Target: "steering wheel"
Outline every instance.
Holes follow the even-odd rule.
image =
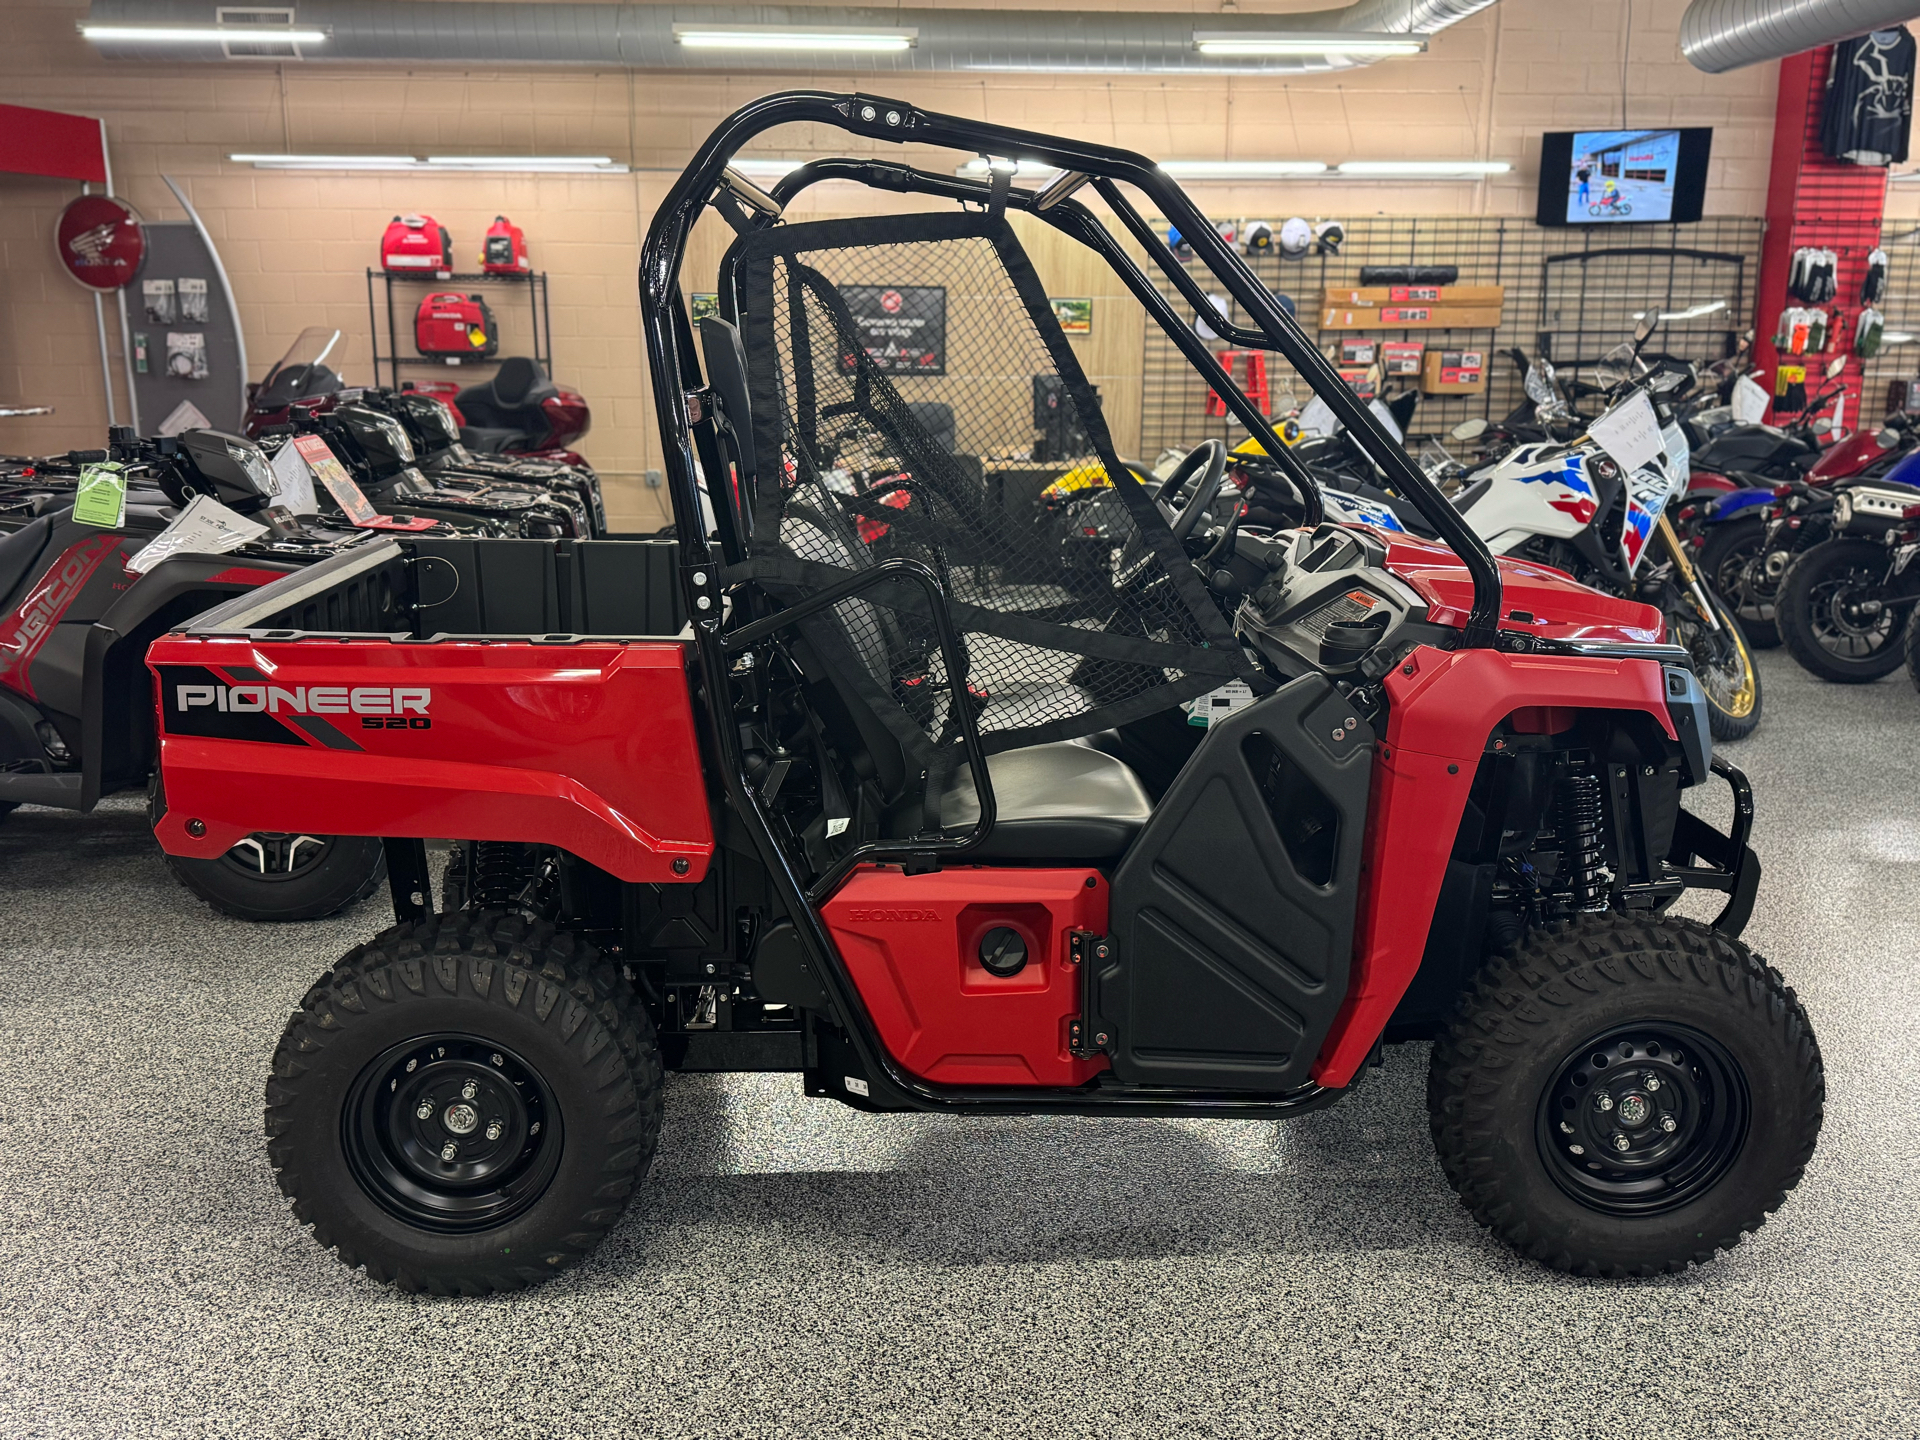
[[[1153,495],[1153,499],[1168,521],[1176,539],[1183,540],[1192,533],[1219,490],[1226,463],[1227,447],[1219,439],[1207,439],[1187,453]],[[1184,504],[1177,511],[1175,502],[1183,487],[1197,471],[1201,471],[1200,481]]]

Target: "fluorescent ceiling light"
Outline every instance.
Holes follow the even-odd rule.
[[[605,156],[589,157],[538,156],[530,157],[501,156],[481,157],[452,156],[430,156],[426,162],[429,166],[452,170],[470,170],[575,173],[625,173],[628,168]]]
[[[424,160],[409,156],[230,153],[228,160],[269,169],[398,171],[451,173],[625,174],[629,168],[606,157],[459,157],[437,156]]]
[[[1349,161],[1340,163],[1338,170],[1342,176],[1352,178],[1452,179],[1478,179],[1508,173],[1513,168],[1509,162],[1501,161]]]
[[[1385,57],[1412,55],[1427,50],[1426,36],[1382,33],[1194,31],[1192,40],[1201,54],[1220,57],[1266,57],[1344,55]]]
[[[1254,160],[1250,161],[1170,161],[1160,163],[1157,168],[1172,179],[1191,181],[1254,180],[1314,176],[1324,174],[1329,168],[1326,162],[1315,160]]]
[[[768,26],[674,25],[675,42],[690,49],[770,50],[829,52],[902,52],[915,45],[918,29],[854,29],[823,27],[774,27]]]
[[[381,170],[418,168],[421,162],[410,156],[324,155],[231,153],[227,157],[230,161],[248,163],[260,168],[309,169],[356,169]]]
[[[728,163],[728,168],[745,178],[752,180],[778,180],[800,167],[804,162],[798,160],[765,158],[754,159],[737,157]]]
[[[224,42],[314,44],[324,43],[329,36],[322,30],[245,26],[219,27],[102,25],[83,23],[78,27],[82,38],[96,42],[220,44]]]

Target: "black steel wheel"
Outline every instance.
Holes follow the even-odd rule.
[[[1821,678],[1842,683],[1866,683],[1886,675],[1903,665],[1902,629],[1914,608],[1912,579],[1899,591],[1887,584],[1892,560],[1889,548],[1875,540],[1839,536],[1816,545],[1796,559],[1781,582],[1776,620],[1784,645],[1804,668]]]
[[[356,1181],[389,1214],[414,1226],[453,1233],[503,1225],[538,1201],[555,1174],[564,1142],[562,1120],[540,1073],[515,1052],[496,1042],[464,1033],[440,1033],[400,1042],[369,1063],[355,1082],[343,1111],[343,1147]]]
[[[1428,1095],[1431,1128],[1444,1172],[1475,1218],[1513,1248],[1557,1270],[1623,1277],[1680,1271],[1738,1243],[1786,1200],[1812,1154],[1823,1120],[1825,1085],[1821,1055],[1804,1010],[1778,973],[1736,941],[1689,920],[1605,912],[1528,936],[1511,950],[1488,960],[1431,1053]]]
[[[482,909],[392,928],[344,957],[303,999],[276,1051],[265,1095],[270,1161],[297,1217],[346,1264],[409,1291],[470,1295],[525,1288],[580,1262],[614,1223],[646,1173],[659,1131],[661,1064],[651,1020],[617,970],[577,937],[514,913]]]
[[[1726,1049],[1697,1029],[1650,1020],[1612,1029],[1572,1048],[1542,1096],[1537,1117],[1537,1143],[1552,1177],[1571,1197],[1596,1210],[1623,1216],[1651,1214],[1685,1204],[1720,1181],[1737,1156],[1749,1133],[1750,1106],[1747,1080]]]
[[[1767,518],[1753,511],[1741,518],[1712,525],[1707,531],[1696,564],[1712,589],[1734,614],[1751,649],[1767,649],[1780,645],[1780,638],[1775,622],[1775,605],[1780,576],[1770,577],[1765,560]]]

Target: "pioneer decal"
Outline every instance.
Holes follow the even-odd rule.
[[[251,666],[221,668],[160,666],[159,686],[164,729],[167,734],[282,744],[302,744],[337,750],[359,751],[363,748],[342,729],[421,731],[431,729],[432,688],[399,686],[285,685],[272,682]]]
[[[356,714],[366,717],[425,718],[432,698],[430,688],[313,686],[309,687],[286,687],[270,684],[175,684],[174,701],[176,709],[183,712],[204,706],[235,714],[258,713],[306,715]]]
[[[29,698],[36,698],[29,671],[32,661],[103,562],[120,549],[124,536],[109,533],[93,535],[72,545],[40,577],[13,612],[0,621],[0,683]]]

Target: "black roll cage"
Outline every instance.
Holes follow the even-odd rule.
[[[699,680],[708,702],[708,737],[727,798],[757,852],[867,1075],[873,1108],[1017,1113],[1158,1114],[1274,1117],[1316,1108],[1340,1094],[1312,1084],[1278,1096],[1149,1089],[1103,1095],[1077,1090],[938,1086],[912,1077],[891,1060],[816,907],[817,898],[779,842],[771,815],[744,770],[740,736],[723,712],[733,655],[748,637],[772,633],[786,618],[760,618],[733,638],[723,633],[722,564],[708,543],[697,476],[695,427],[706,411],[703,373],[679,279],[689,235],[710,201],[736,230],[775,223],[785,200],[823,179],[850,179],[878,188],[1021,209],[1046,221],[1099,253],[1299,488],[1311,524],[1322,519],[1319,489],[1240,388],[1073,191],[1090,183],[1216,333],[1243,347],[1275,351],[1287,359],[1465,563],[1474,583],[1474,602],[1460,644],[1493,647],[1502,597],[1499,572],[1488,549],[1347,387],[1317,348],[1176,184],[1140,154],[927,112],[878,96],[791,90],[762,97],[737,110],[708,137],[662,201],[644,242],[640,278],[643,325]],[[1059,168],[1062,177],[1038,192],[1014,189],[1004,172],[987,184],[871,161],[826,158],[792,171],[768,195],[727,167],[740,146],[772,127],[795,123],[823,124],[874,140],[931,144],[1013,161],[1032,158]],[[1129,182],[1153,199],[1259,329],[1227,323],[1118,188]],[[977,738],[964,736],[981,803],[981,821],[955,852],[974,846],[992,824],[993,800]],[[922,588],[938,618],[947,608],[946,586],[931,570],[901,568],[890,577]]]

